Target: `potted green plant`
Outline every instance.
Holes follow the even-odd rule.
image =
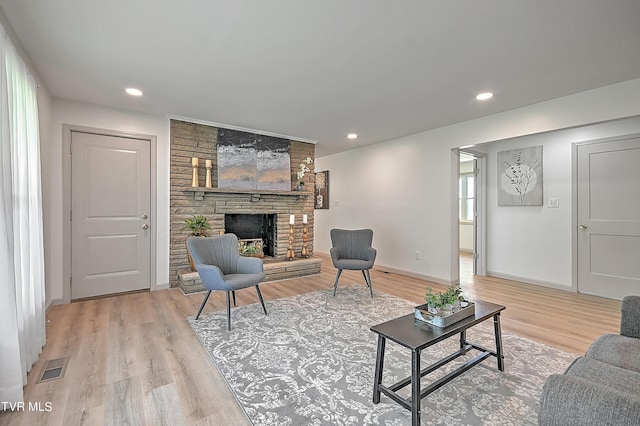
[[[263,258],[264,256],[261,242],[255,241],[252,243],[248,243],[245,241],[238,241],[239,252],[242,256]]]
[[[179,230],[182,232],[185,230],[189,229],[191,236],[205,236],[205,230],[210,230],[211,228],[207,218],[201,215],[194,215],[190,218],[184,219],[185,225]]]
[[[436,315],[447,315],[459,311],[461,307],[461,304],[464,300],[464,296],[462,295],[462,291],[458,285],[453,284],[448,286],[446,290],[442,292],[435,292],[432,287],[429,287],[425,295],[425,301],[428,306],[429,312]]]
[[[185,242],[187,249],[187,254],[190,267],[192,271],[197,271],[195,264],[191,255],[189,249],[187,242],[189,238],[198,237],[202,237],[206,236],[205,231],[211,229],[210,224],[205,216],[201,215],[194,215],[190,218],[184,219],[185,225],[179,230],[182,232],[188,229],[190,233]]]

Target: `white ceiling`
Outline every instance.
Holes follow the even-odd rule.
[[[195,0],[183,2],[160,0],[0,0],[1,6],[28,55],[53,97],[155,114],[171,115],[247,128],[318,141],[318,157],[582,91],[640,77],[640,1],[636,0],[437,0],[241,0]],[[124,87],[136,86],[146,93],[141,99],[124,95]],[[473,99],[478,92],[495,91],[494,99],[481,103]],[[348,131],[361,135],[355,142],[346,140]]]

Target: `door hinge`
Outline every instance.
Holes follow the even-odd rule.
[[[72,153],[72,143],[70,143],[69,148],[69,152],[71,156]]]
[[[72,286],[72,277],[70,277],[69,283],[70,289]]]
[[[476,260],[480,257],[479,256],[477,252],[474,252],[473,255],[473,259],[477,259]]]
[[[70,209],[70,221],[72,221],[72,212]]]

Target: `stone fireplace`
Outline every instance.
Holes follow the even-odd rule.
[[[175,120],[171,120],[170,227],[170,282],[172,287],[181,286],[185,292],[184,281],[195,283],[192,291],[202,290],[197,273],[190,273],[186,250],[185,240],[188,234],[182,231],[184,220],[195,214],[204,215],[208,220],[212,228],[207,235],[218,235],[225,232],[232,232],[240,238],[262,238],[268,247],[264,263],[266,281],[320,273],[320,259],[300,259],[303,240],[302,215],[306,214],[308,218],[307,231],[307,250],[313,256],[314,226],[314,208],[313,199],[314,177],[313,163],[309,165],[312,171],[305,175],[305,191],[295,191],[296,175],[300,162],[309,157],[315,159],[315,148],[313,144],[289,140],[292,191],[273,190],[217,188],[217,127]],[[192,174],[191,157],[198,157],[202,165],[206,159],[212,161],[212,188],[191,187]],[[289,240],[289,219],[292,213],[295,217],[293,249],[296,255],[295,261],[286,261],[286,257]],[[198,170],[200,183],[204,186],[206,169],[202,166]],[[250,231],[246,225],[237,223],[239,218],[258,228]]]

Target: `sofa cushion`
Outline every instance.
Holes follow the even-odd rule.
[[[598,338],[591,346],[584,357],[593,359],[622,368],[635,371],[640,373],[640,339],[633,338],[619,335],[607,334]]]
[[[540,402],[540,409],[538,418],[539,426],[627,426],[640,424],[640,398],[636,395],[623,392],[577,377],[569,375],[551,375],[544,384]]]
[[[626,336],[631,337],[640,338],[640,296],[634,295],[630,295],[623,298],[621,309],[621,323],[620,334]]]
[[[617,367],[607,363],[590,358],[581,357],[576,360],[565,374],[568,375],[588,380],[599,385],[603,385],[620,391],[629,393],[637,396],[640,389],[640,373]]]

